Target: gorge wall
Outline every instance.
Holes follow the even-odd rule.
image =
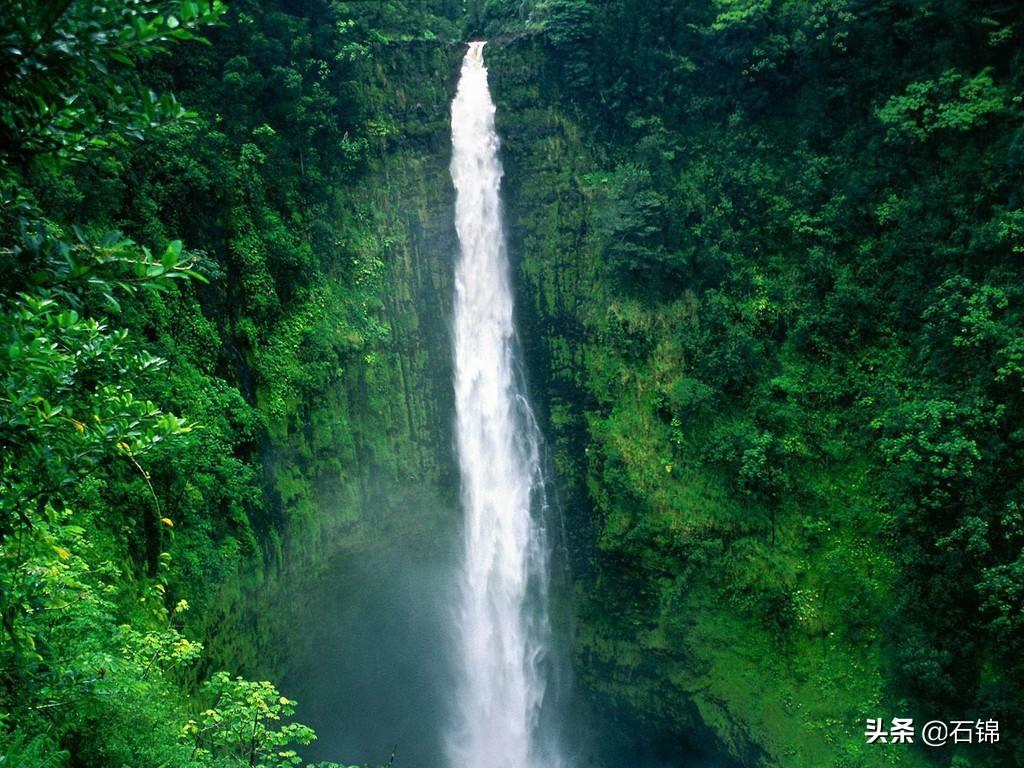
[[[562,516],[569,583],[552,613],[572,629],[576,686],[604,762],[686,763],[697,750],[744,766],[1005,768],[1022,764],[1024,532],[1021,516],[1024,404],[1024,248],[1021,8],[1004,2],[500,0],[236,0],[229,5],[184,1],[168,16],[164,3],[12,4],[4,9],[0,198],[3,397],[0,680],[0,761],[35,766],[222,765],[313,736],[298,726],[271,736],[294,705],[272,685],[209,673],[220,668],[284,679],[325,733],[323,758],[366,747],[370,762],[387,759],[389,722],[374,722],[365,703],[399,700],[413,680],[415,708],[441,718],[433,660],[449,593],[436,571],[459,520],[452,446],[451,342],[453,233],[448,110],[465,39],[485,34],[506,174],[503,187],[519,330]],[[864,743],[867,718],[1002,722],[1000,742],[939,748]],[[349,706],[376,743],[353,746],[335,726],[339,706]],[[402,723],[404,744],[422,744],[441,727],[415,716]]]
[[[892,442],[913,438],[894,385],[878,378],[878,359],[906,365],[905,383],[915,378],[913,319],[890,348],[863,325],[871,267],[854,276],[846,262],[851,250],[876,248],[874,227],[838,202],[847,192],[823,171],[824,164],[857,163],[850,146],[866,146],[887,128],[870,110],[851,107],[850,131],[864,140],[835,144],[835,156],[819,156],[791,129],[825,130],[787,101],[753,121],[740,114],[766,108],[752,96],[693,94],[689,116],[670,129],[658,116],[634,116],[623,134],[594,118],[578,88],[587,81],[550,29],[497,37],[487,51],[503,144],[504,198],[516,284],[517,323],[557,480],[571,570],[577,691],[603,723],[618,724],[612,742],[632,755],[644,741],[652,759],[681,759],[697,748],[744,765],[823,766],[922,765],[938,755],[916,750],[873,752],[863,742],[863,723],[882,709],[925,713],[927,701],[974,712],[969,684],[950,697],[938,671],[961,651],[939,651],[925,630],[904,641],[893,607],[897,583],[914,569],[894,545],[892,521],[910,482],[891,455],[879,451],[878,429]],[[442,497],[451,490],[449,424],[446,312],[453,247],[448,186],[443,180],[449,152],[445,123],[459,45],[424,44],[382,55],[378,65],[382,113],[395,115],[394,131],[361,194],[375,196],[372,207],[392,229],[387,290],[408,300],[384,305],[401,356],[392,357],[393,394],[411,391],[411,402],[395,399],[368,420],[398,439],[366,466],[391,466],[389,489],[436,484]],[[418,429],[441,451],[422,454],[423,474],[408,474],[406,433],[393,425],[413,423],[421,412]],[[423,518],[391,501],[395,536],[414,535]],[[699,115],[715,97],[744,103],[735,114]],[[886,197],[890,187],[920,182],[883,176],[861,195]],[[900,285],[884,286],[896,308],[908,303]],[[999,685],[976,694],[1000,702]],[[862,365],[848,366],[850,349],[864,355]],[[432,83],[426,110],[420,90]]]
[[[361,301],[375,319],[377,336],[369,340],[354,335],[316,364],[334,366],[321,381],[270,425],[262,454],[267,495],[281,520],[287,521],[277,550],[269,553],[270,572],[246,579],[220,595],[209,622],[217,663],[278,678],[295,660],[293,628],[318,615],[331,572],[343,560],[361,561],[385,555],[389,540],[430,549],[453,528],[457,517],[452,415],[450,318],[456,238],[451,213],[455,200],[448,173],[450,155],[449,104],[463,48],[457,44],[412,41],[379,51],[367,87],[380,128],[359,183],[335,188],[339,219],[329,225],[345,239],[345,259],[364,271],[369,289]],[[255,391],[256,403],[265,408],[272,394],[269,385]],[[348,264],[338,264],[333,279],[347,281]],[[339,584],[337,600],[360,598]],[[300,311],[325,312],[323,304]]]
[[[519,321],[558,476],[574,578],[575,662],[580,694],[621,728],[623,737],[643,733],[654,755],[671,756],[674,749],[697,747],[745,766],[860,765],[855,755],[868,705],[885,695],[880,644],[856,631],[826,603],[822,582],[833,574],[840,551],[848,585],[870,610],[885,598],[880,577],[889,567],[881,550],[864,559],[845,550],[866,552],[872,534],[849,528],[807,541],[799,526],[823,504],[822,497],[790,502],[785,530],[769,534],[763,504],[736,496],[722,471],[684,454],[675,394],[687,386],[679,333],[697,333],[695,293],[685,288],[668,307],[621,289],[595,231],[607,212],[607,193],[624,150],[607,142],[571,103],[571,90],[542,40],[528,37],[489,51],[506,169],[508,222],[518,281]],[[851,490],[863,482],[856,461],[831,467]],[[837,506],[864,504],[840,492],[824,503]],[[682,425],[682,431],[706,440],[706,419],[699,426]],[[782,603],[773,605],[763,592],[775,579]],[[801,602],[794,617],[788,595]],[[915,754],[895,757],[912,766]]]
[[[556,476],[571,572],[576,689],[592,715],[616,733],[601,734],[602,744],[633,759],[686,761],[699,751],[745,766],[853,765],[867,704],[885,696],[879,639],[857,628],[884,598],[885,552],[864,550],[871,530],[803,531],[824,496],[792,501],[773,535],[764,502],[736,496],[728,472],[682,456],[677,417],[690,394],[677,338],[694,316],[693,294],[686,291],[665,310],[623,290],[611,272],[605,244],[596,237],[623,150],[599,135],[567,98],[565,81],[542,38],[527,36],[487,47],[505,170],[503,193],[517,288],[516,319]],[[382,263],[376,295],[387,342],[362,356],[272,432],[267,461],[289,523],[283,570],[224,606],[228,621],[215,626],[215,653],[247,670],[288,675],[301,654],[292,629],[320,613],[325,581],[341,606],[348,588],[329,579],[340,563],[387,556],[386,540],[428,543],[457,516],[451,460],[450,309],[453,239],[447,115],[461,44],[420,43],[394,46],[377,54],[374,106],[386,127],[364,181],[341,194],[365,219],[353,219],[361,259]],[[834,505],[868,514],[857,494],[863,469],[838,463],[833,468],[853,494],[835,494],[835,480],[809,476]],[[843,603],[873,595],[849,621],[819,590],[839,567],[845,572]],[[706,420],[691,437],[706,440]],[[903,765],[915,765],[912,753],[899,755]],[[365,581],[353,578],[351,600]]]

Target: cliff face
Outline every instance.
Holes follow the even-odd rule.
[[[674,759],[673,743],[691,741],[748,766],[1019,766],[1024,755],[1009,730],[1021,722],[1022,456],[1024,141],[1020,105],[1020,12],[1006,3],[884,3],[864,14],[834,3],[417,0],[371,3],[238,0],[207,46],[189,42],[184,55],[157,54],[188,20],[105,6],[24,24],[4,109],[40,135],[10,154],[2,264],[11,389],[42,388],[8,415],[8,517],[5,556],[5,700],[21,707],[32,752],[75,747],[66,760],[96,766],[151,745],[154,755],[187,749],[172,721],[197,705],[185,677],[149,688],[144,636],[117,637],[126,626],[202,638],[217,666],[276,677],[326,648],[310,628],[324,611],[366,602],[365,586],[408,582],[349,564],[401,562],[409,552],[457,540],[449,324],[454,251],[447,114],[463,49],[457,27],[496,33],[487,50],[507,173],[503,189],[531,396],[544,425],[565,522],[579,692],[626,743],[640,737]],[[1009,727],[992,750],[877,749],[864,743],[865,718],[997,718]],[[95,369],[79,369],[78,340],[41,368],[18,339],[40,344],[50,322],[110,341]],[[126,663],[120,696],[86,697],[76,668],[93,670],[97,648]],[[100,46],[140,38],[139,69],[112,46],[117,71],[67,48],[78,37]],[[112,714],[168,731],[134,743]],[[21,579],[22,571],[61,576],[47,592]],[[94,412],[110,391],[125,394],[119,410]],[[69,83],[88,93],[81,109],[63,96]],[[61,642],[39,654],[22,651],[51,636]],[[453,553],[429,549],[427,561],[450,564]],[[51,293],[78,310],[55,316]],[[199,646],[175,644],[186,663]]]
[[[361,264],[373,289],[366,301],[379,324],[379,341],[357,359],[347,358],[323,393],[316,393],[287,419],[271,425],[272,439],[268,459],[276,468],[273,488],[290,518],[309,518],[316,541],[315,526],[377,524],[396,508],[396,495],[414,489],[449,488],[452,476],[449,314],[452,289],[451,262],[456,246],[450,211],[454,201],[448,178],[449,135],[447,114],[451,82],[461,51],[448,45],[412,42],[381,52],[368,91],[375,94],[369,110],[378,115],[379,139],[371,151],[370,169],[358,183],[337,189],[346,221],[334,224],[352,248],[352,262]],[[295,511],[300,505],[311,505],[308,514]],[[370,510],[370,519],[357,511]]]
[[[299,716],[322,734],[312,758],[352,754],[353,745],[330,731],[339,711],[325,685],[324,647],[331,656],[359,656],[360,642],[353,615],[379,616],[382,606],[363,608],[380,574],[368,575],[359,564],[411,558],[415,552],[448,560],[452,554],[436,541],[453,537],[458,515],[451,435],[452,409],[449,326],[453,259],[457,245],[452,219],[453,193],[448,172],[450,154],[449,109],[463,46],[423,43],[393,46],[379,55],[372,90],[382,129],[371,168],[359,185],[336,190],[351,218],[339,226],[357,246],[359,263],[377,265],[382,272],[374,294],[383,340],[356,358],[347,354],[327,387],[270,422],[263,460],[269,497],[288,526],[267,572],[222,593],[209,617],[210,654],[219,666],[280,679],[300,700]],[[544,422],[565,519],[566,549],[571,563],[577,688],[594,715],[612,730],[596,740],[634,755],[641,744],[655,757],[692,758],[694,751],[739,756],[751,764],[761,753],[756,736],[722,702],[718,720],[712,722],[694,694],[707,684],[698,671],[703,660],[682,648],[653,648],[638,629],[650,624],[657,611],[647,586],[634,591],[628,571],[614,568],[614,553],[602,552],[600,539],[604,513],[593,497],[604,492],[588,466],[600,447],[586,421],[595,398],[585,356],[601,350],[589,317],[609,299],[598,252],[587,237],[590,208],[586,181],[602,167],[603,149],[560,104],[558,86],[547,67],[543,50],[528,43],[487,47],[491,84],[497,99],[505,176],[504,201],[517,285],[517,322],[530,376],[531,396]],[[350,616],[345,639],[325,635],[325,614]]]
[[[673,463],[653,394],[678,365],[670,318],[642,309],[618,292],[609,278],[605,257],[592,234],[615,148],[602,143],[567,104],[544,48],[528,39],[487,48],[505,168],[504,202],[517,288],[517,319],[535,404],[543,419],[564,516],[575,625],[574,664],[578,693],[610,731],[598,740],[633,752],[642,741],[654,757],[691,758],[695,750],[746,765],[829,766],[840,750],[808,724],[819,716],[847,731],[860,722],[852,709],[859,695],[877,695],[877,669],[833,678],[839,696],[823,702],[818,685],[859,651],[833,645],[825,655],[817,635],[784,650],[768,628],[723,597],[715,553],[701,564],[681,544],[694,528],[726,540],[734,531],[723,519],[748,514],[727,495],[721,479]],[[365,263],[382,269],[374,296],[382,328],[380,343],[346,362],[328,387],[270,426],[264,461],[271,483],[268,492],[289,522],[281,556],[265,579],[225,598],[215,621],[213,651],[220,662],[292,680],[300,692],[322,675],[307,668],[325,639],[313,627],[296,640],[294,627],[307,625],[329,606],[359,605],[371,583],[355,564],[421,550],[446,558],[435,544],[457,525],[456,477],[451,444],[450,300],[454,239],[448,111],[463,47],[427,43],[393,47],[379,57],[372,88],[383,127],[370,172],[358,186],[337,190],[352,218],[342,227]],[[323,690],[301,715],[327,734],[334,712],[316,712]],[[347,745],[326,736],[315,756],[346,754]],[[343,640],[334,652],[359,654]]]
[[[916,751],[864,752],[862,724],[887,697],[882,618],[894,571],[891,554],[874,542],[883,526],[864,457],[841,445],[826,464],[810,461],[794,473],[801,489],[779,498],[737,491],[738,469],[707,458],[733,425],[747,429],[742,403],[709,415],[707,388],[686,373],[694,368],[686,336],[706,335],[713,350],[741,368],[744,339],[716,338],[714,306],[702,305],[699,285],[655,299],[625,290],[614,274],[605,234],[632,151],[598,134],[572,105],[549,53],[536,38],[525,37],[486,48],[505,168],[504,203],[516,281],[517,319],[535,404],[544,425],[564,517],[575,634],[573,656],[578,692],[609,731],[600,737],[630,749],[643,740],[656,758],[688,759],[695,750],[746,766],[920,765]],[[215,655],[261,673],[290,672],[303,688],[302,659],[317,656],[315,631],[296,643],[293,629],[322,611],[324,583],[331,584],[332,605],[358,602],[365,575],[344,579],[352,562],[394,555],[387,542],[422,548],[457,524],[456,478],[452,462],[449,318],[454,253],[448,112],[462,46],[426,42],[394,45],[378,57],[371,88],[380,129],[370,172],[358,184],[337,189],[342,230],[356,261],[374,274],[370,300],[382,331],[376,341],[352,340],[359,355],[343,354],[329,384],[271,423],[264,455],[271,499],[289,522],[276,570],[261,584],[225,599],[215,622]],[[784,353],[778,353],[779,376],[771,381],[773,402],[786,402],[801,373]],[[784,451],[807,454],[797,436]],[[755,463],[759,442],[742,454]],[[771,299],[751,299],[765,313]]]
[[[524,40],[488,50],[506,171],[505,205],[518,284],[518,317],[536,400],[540,403],[558,477],[573,571],[576,632],[574,655],[578,687],[589,703],[623,728],[666,743],[693,744],[745,766],[799,766],[856,765],[865,705],[879,701],[884,691],[878,636],[854,630],[858,618],[824,617],[815,603],[790,626],[785,607],[763,614],[751,609],[759,597],[729,579],[776,578],[813,602],[823,574],[832,572],[839,545],[857,548],[866,543],[859,532],[846,530],[809,544],[796,527],[771,535],[760,522],[764,508],[735,499],[723,474],[680,456],[676,422],[665,417],[664,392],[676,386],[683,369],[679,337],[695,310],[691,292],[655,308],[617,289],[595,236],[615,161],[630,149],[602,144],[569,104],[542,44]],[[856,468],[837,466],[830,504],[866,505],[852,490],[860,485]],[[880,756],[887,762],[916,765],[913,752]],[[814,510],[796,500],[787,513],[795,521]],[[683,428],[699,451],[705,437]],[[883,555],[865,572],[885,573]]]
[[[352,338],[349,346],[327,351],[315,365],[332,367],[324,385],[270,420],[262,452],[266,496],[277,519],[286,520],[284,535],[268,553],[269,570],[224,591],[208,618],[212,655],[218,664],[277,677],[293,666],[298,655],[293,628],[319,615],[326,587],[341,561],[364,559],[393,541],[424,544],[452,526],[456,512],[452,420],[450,313],[453,259],[457,246],[451,212],[454,198],[448,174],[450,147],[448,108],[463,49],[455,45],[409,42],[379,52],[372,82],[366,84],[380,128],[368,170],[353,184],[336,188],[337,210],[344,219],[329,224],[346,239],[344,252],[364,275],[368,291],[355,311],[369,310],[377,325],[374,339]],[[256,390],[256,406],[269,411],[269,386]],[[327,265],[327,271],[351,272],[350,264]],[[342,583],[331,597],[343,598],[347,587]]]

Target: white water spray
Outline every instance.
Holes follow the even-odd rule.
[[[450,170],[457,194],[455,223],[460,244],[454,315],[456,426],[465,523],[464,553],[456,612],[456,663],[459,676],[455,705],[455,721],[446,743],[451,768],[552,768],[562,762],[538,735],[550,638],[548,619],[548,553],[542,517],[543,499],[539,432],[516,374],[512,293],[499,198],[502,169],[498,156],[499,141],[494,124],[495,106],[490,95],[481,42],[473,42],[465,57],[452,113],[453,157]]]

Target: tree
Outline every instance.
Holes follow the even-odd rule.
[[[74,3],[69,0],[13,1],[0,10],[0,163],[24,166],[36,156],[83,160],[91,149],[99,149],[130,137],[138,139],[155,124],[183,116],[184,111],[171,94],[159,96],[143,86],[133,67],[166,51],[172,43],[198,39],[196,32],[220,20],[227,8],[220,0],[145,0],[129,3]]]
[[[186,601],[171,602],[167,575],[175,523],[160,498],[147,463],[152,454],[181,446],[195,426],[144,397],[166,364],[125,328],[124,315],[191,280],[205,280],[195,269],[199,257],[174,239],[156,253],[116,231],[53,221],[33,195],[31,181],[40,168],[60,172],[73,163],[100,163],[129,138],[144,139],[157,126],[187,115],[172,96],[150,93],[133,67],[219,21],[226,8],[217,0],[183,0],[179,2],[81,3],[53,0],[41,3],[9,2],[0,11],[0,193],[0,439],[0,671],[0,763],[36,768],[75,765],[223,766],[213,749],[200,756],[181,738],[188,724],[185,667],[198,657],[203,647],[179,632]],[[248,765],[295,765],[301,762],[286,744],[312,740],[313,731],[294,723],[270,731],[263,722],[292,712],[270,684],[217,677],[209,687],[226,695],[217,721],[222,732],[251,728]],[[122,489],[142,485],[145,569],[137,574],[110,504],[110,486]]]

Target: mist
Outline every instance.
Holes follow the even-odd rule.
[[[384,765],[395,753],[395,765],[441,768],[445,765],[441,739],[450,709],[451,678],[448,648],[449,607],[452,599],[453,530],[440,530],[430,537],[377,539],[337,552],[308,597],[311,610],[305,625],[294,628],[295,647],[283,690],[294,692],[300,701],[295,717],[314,728],[319,738],[304,751],[308,759]]]

